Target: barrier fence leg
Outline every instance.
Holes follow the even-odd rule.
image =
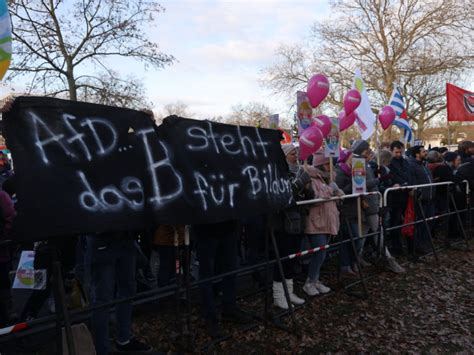
[[[377,246],[378,248],[377,253],[378,251],[378,257],[379,263],[383,268],[386,264],[386,244],[385,227],[384,223],[386,211],[385,207],[381,209],[379,219],[379,230],[378,237],[379,242]]]
[[[61,354],[63,349],[62,340],[62,334],[61,319],[64,323],[66,339],[69,355],[76,355],[74,342],[71,325],[67,308],[65,292],[62,277],[61,269],[61,265],[59,261],[55,261],[53,264],[53,285],[55,301],[56,310],[58,318],[58,327],[60,331],[60,337],[57,341],[61,345],[57,348],[61,347]]]
[[[431,231],[421,202],[419,198],[415,196],[414,198],[416,199],[423,221],[423,223],[426,229],[429,243],[435,257],[436,263],[439,264],[439,261],[438,256],[433,243]]]
[[[184,264],[185,282],[186,304],[186,330],[185,328],[186,343],[188,351],[192,351],[194,342],[193,339],[191,321],[192,312],[191,307],[191,280],[190,276],[191,274],[190,239],[189,230],[189,226],[186,226],[185,229],[184,252]]]
[[[264,301],[264,325],[266,330],[268,325],[268,321],[270,318],[269,296],[270,284],[270,280],[269,245],[269,241],[270,227],[269,225],[270,221],[270,217],[268,217],[268,222],[265,231],[265,260],[266,264],[265,265],[265,278]]]
[[[450,193],[450,198],[453,205],[454,210],[457,218],[458,223],[461,229],[462,235],[466,245],[466,248],[469,248],[469,245],[466,233],[465,232],[465,231],[459,211],[453,195],[454,194]]]
[[[363,297],[368,298],[368,292],[366,288],[365,281],[362,270],[360,262],[360,257],[355,244],[354,238],[350,224],[347,218],[345,220],[346,225],[348,229],[351,245],[355,256],[355,260],[358,270],[358,272],[362,288],[365,296]]]
[[[451,210],[450,203],[450,195],[449,186],[446,186],[446,190],[447,194],[446,196],[447,210],[448,215],[445,217],[443,217],[443,221],[444,219],[446,224],[445,226],[445,230],[446,228],[444,242],[446,248],[448,248],[452,245],[451,244],[449,241],[449,222]]]
[[[290,317],[291,317],[295,332],[299,333],[299,328],[295,318],[293,306],[291,302],[286,280],[283,269],[277,245],[273,228],[271,228],[271,233],[270,231],[274,251],[277,265],[278,265],[279,272],[282,279],[282,283],[285,295],[286,300],[288,304],[290,313]]]
[[[181,312],[180,301],[180,293],[182,285],[181,272],[181,266],[179,244],[179,236],[176,228],[174,228],[174,238],[175,260],[175,266],[176,290],[175,296],[176,302],[175,325],[176,331],[175,336],[177,338],[179,346],[182,348],[183,336],[183,332]]]

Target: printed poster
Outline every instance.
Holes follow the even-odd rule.
[[[355,194],[366,193],[366,164],[364,158],[352,158],[352,193]]]
[[[301,136],[302,132],[311,125],[313,118],[313,111],[306,93],[307,92],[299,91],[297,93],[297,112],[296,117],[298,125],[298,135]]]
[[[46,269],[35,270],[34,265],[35,251],[22,251],[20,259],[12,288],[23,289],[33,289],[40,290],[46,288]]]
[[[330,132],[325,139],[325,150],[324,148],[325,157],[339,157],[340,149],[340,144],[339,119],[334,117],[330,117],[332,123]]]
[[[270,116],[269,117],[269,128],[272,129],[278,129],[279,125],[279,114],[274,114]]]

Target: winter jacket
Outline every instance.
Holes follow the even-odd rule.
[[[314,198],[314,194],[311,188],[307,188],[307,183],[312,182],[307,172],[305,172],[303,166],[294,165],[289,167],[289,173],[288,178],[291,184],[294,201],[298,201],[309,200]],[[281,212],[271,215],[271,223],[275,231],[280,231],[284,229],[284,225],[285,213],[284,211],[279,211]],[[295,205],[286,209],[286,211],[299,213],[301,215],[303,222],[303,227],[305,224],[304,220],[307,216],[308,212],[308,205],[300,206]]]
[[[427,167],[430,171],[433,177],[433,181],[435,182],[439,182],[439,178],[436,173],[436,171],[440,166],[444,166],[444,164],[443,162],[440,162],[436,163],[431,163],[427,164]]]
[[[378,177],[379,179],[378,189],[382,195],[384,194],[385,190],[393,186],[393,175],[389,168],[386,166],[381,166],[379,170],[377,163],[373,162],[369,162],[369,164],[373,171],[375,176],[380,172],[380,177]]]
[[[425,166],[423,162],[417,160],[413,157],[410,157],[408,161],[409,161],[409,165],[414,185],[431,184],[433,183],[433,178],[431,173],[427,167]],[[421,193],[421,201],[426,202],[432,201],[435,195],[435,187],[431,186],[426,186],[428,187],[423,187],[418,189],[419,193]]]
[[[367,162],[366,164],[366,186],[367,192],[377,192],[380,190],[378,189],[379,179],[375,175],[373,170]],[[373,195],[369,195],[364,197],[368,204],[368,208],[364,209],[364,213],[366,216],[376,214],[378,214],[379,210],[379,196],[375,194]]]
[[[474,201],[474,163],[463,163],[458,169],[455,175],[455,180],[458,184],[465,180],[469,181],[470,191],[470,197],[471,201]],[[461,194],[464,199],[463,203],[458,208],[465,206],[465,184],[461,184],[460,187]]]
[[[450,185],[448,186],[442,185],[436,187],[436,196],[437,206],[446,208],[448,201],[450,198],[447,194],[448,190],[449,191],[454,194],[454,198],[459,202],[459,196],[463,196],[461,190],[455,185]],[[455,173],[452,167],[445,163],[441,163],[433,172],[433,178],[435,182],[456,182]]]
[[[328,202],[311,205],[306,222],[305,234],[322,234],[337,235],[338,233],[340,224],[339,219],[339,213],[336,200]],[[337,191],[327,184],[315,168],[308,168],[308,172],[311,177],[312,186],[314,193],[314,197],[319,199],[320,198],[324,199],[336,196]]]
[[[457,151],[460,156],[463,164],[464,163],[473,163],[474,165],[474,157],[471,155],[464,152]]]
[[[342,219],[342,223],[346,223],[345,222],[346,217],[350,223],[353,222],[357,223],[357,198],[350,198],[348,199],[344,199],[340,210]],[[339,188],[346,194],[352,194],[352,176],[345,173],[338,164],[335,169],[336,175],[336,179],[335,181]]]
[[[391,179],[393,184],[393,185],[397,184],[401,186],[407,186],[412,184],[412,179],[410,170],[408,160],[404,158],[398,158],[400,159],[393,158],[388,166],[392,175]],[[389,193],[388,196],[391,202],[391,205],[405,207],[407,203],[408,197],[408,191],[404,190],[394,191]]]

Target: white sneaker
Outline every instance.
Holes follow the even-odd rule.
[[[305,285],[303,286],[303,290],[307,295],[311,296],[315,296],[319,295],[319,292],[317,288],[315,287],[315,283],[313,282],[306,281]]]
[[[324,294],[325,294],[331,291],[331,289],[320,282],[321,281],[317,281],[314,283],[314,287],[318,290],[319,293]]]

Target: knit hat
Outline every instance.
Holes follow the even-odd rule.
[[[352,151],[348,149],[345,149],[341,151],[339,156],[338,163],[346,162],[351,155],[352,155]]]
[[[368,142],[364,140],[360,139],[353,142],[352,147],[351,148],[352,152],[357,155],[361,155],[365,150],[370,149],[370,146]]]
[[[290,144],[282,144],[281,147],[285,155],[285,157],[292,151],[296,149],[296,146],[292,143],[288,143]]]
[[[327,164],[329,164],[329,158],[324,156],[324,152],[323,151],[319,151],[314,154],[313,155],[313,166],[316,167],[321,166]]]
[[[448,162],[452,162],[460,155],[454,152],[447,152],[444,156],[445,161]]]

